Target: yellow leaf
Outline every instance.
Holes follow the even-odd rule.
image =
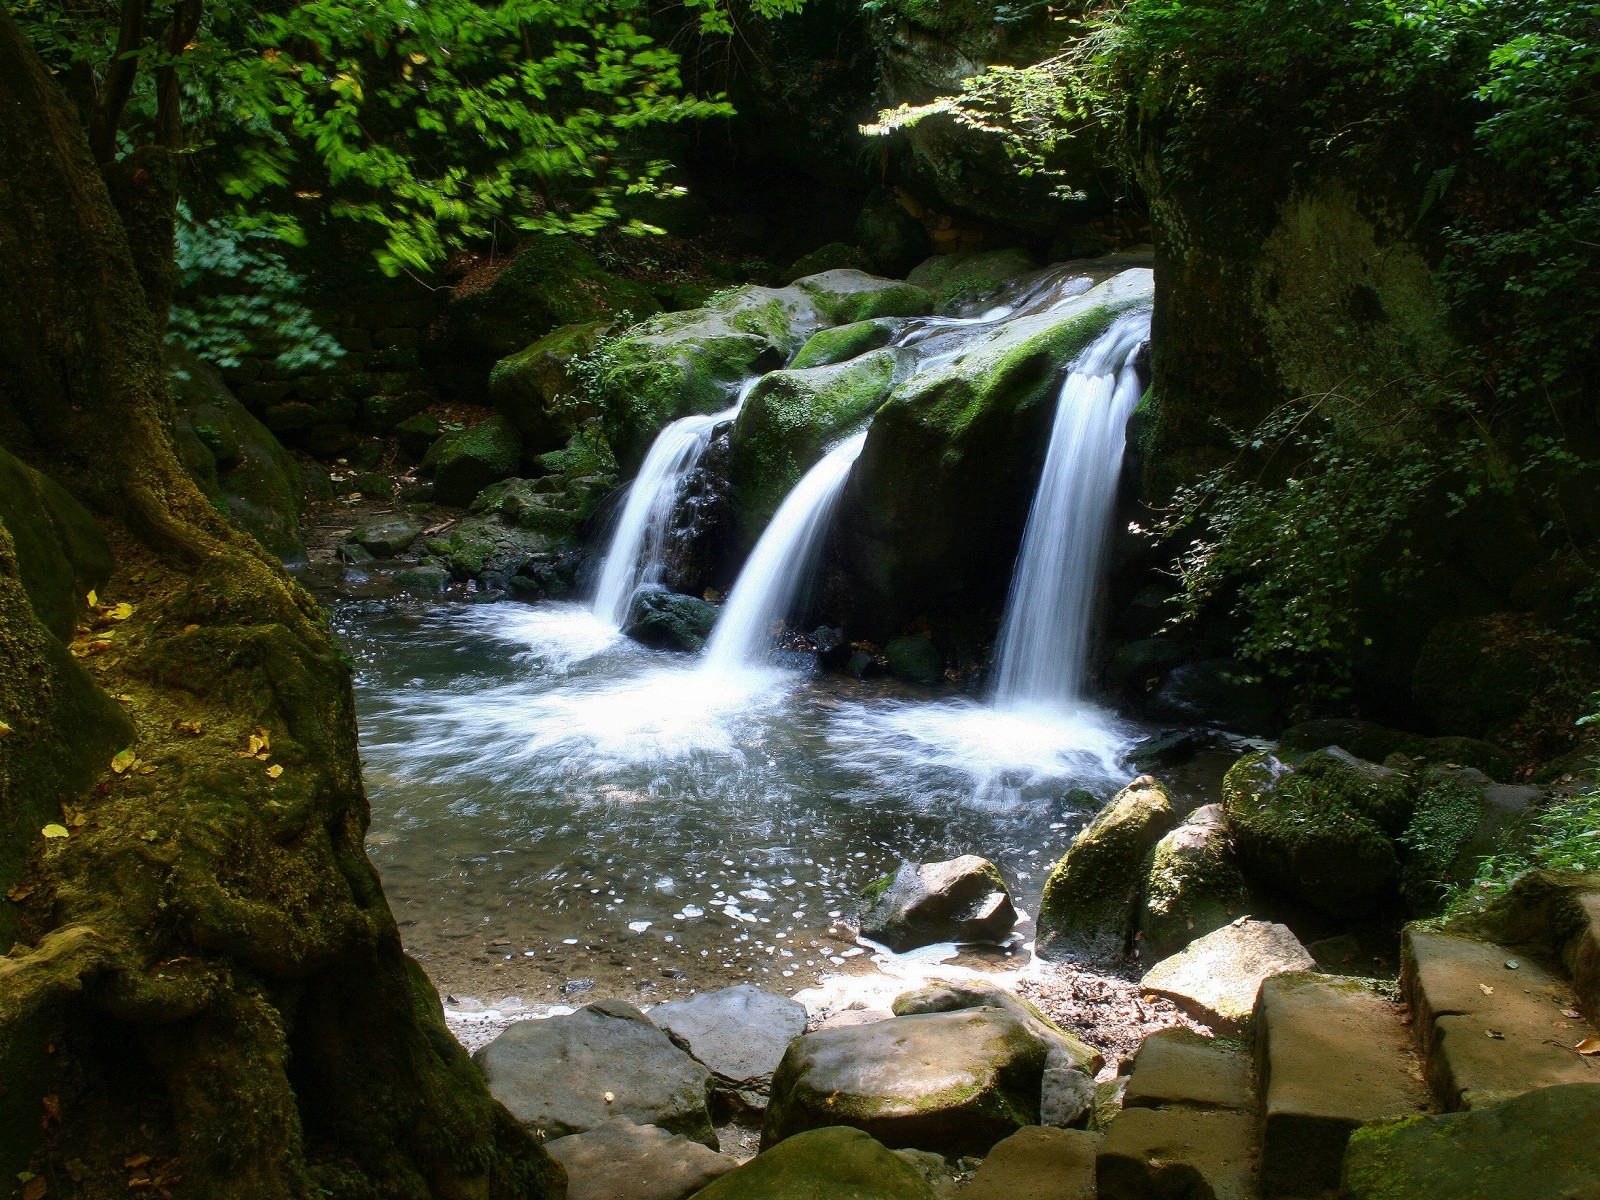
[[[123,774],[138,762],[136,754],[130,747],[121,751],[113,757],[110,764],[112,771],[118,774]]]
[[[199,736],[202,731],[201,724],[197,721],[179,719],[174,724],[174,731],[178,733],[193,736]]]
[[[267,769],[266,773],[269,778],[276,779],[280,777],[283,773],[283,767],[279,764],[274,764]]]
[[[0,737],[3,737],[13,732],[12,727],[4,721],[0,721]]]
[[[15,903],[20,903],[32,893],[33,889],[30,885],[19,884],[12,887],[5,892],[5,898]]]
[[[42,835],[46,838],[52,839],[61,838],[65,838],[69,836],[69,832],[67,828],[59,824],[52,823],[44,826],[42,830]]]
[[[1575,1048],[1580,1055],[1587,1056],[1600,1056],[1600,1037],[1589,1037],[1581,1040]]]
[[[81,806],[66,804],[62,804],[61,808],[63,821],[69,828],[83,826],[86,822],[86,814]]]
[[[130,618],[135,610],[129,602],[121,602],[109,610],[105,615],[110,619],[116,621],[124,621]]]
[[[98,599],[97,592],[92,589],[88,593],[86,598],[88,606],[92,608],[98,606]]]

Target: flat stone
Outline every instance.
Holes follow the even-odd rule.
[[[1103,1055],[1051,1021],[1034,1005],[1012,992],[980,980],[955,981],[935,980],[924,986],[902,994],[894,1000],[893,1012],[900,1016],[978,1008],[994,1008],[1004,1010],[1022,1021],[1033,1035],[1051,1050],[1050,1066],[1071,1067],[1091,1075],[1098,1073],[1105,1064]]]
[[[1015,1015],[994,1008],[901,1016],[875,1024],[813,1032],[793,1042],[776,1073],[763,1131],[763,1146],[770,1147],[799,1132],[828,1125],[848,1125],[863,1129],[892,1148],[910,1147],[948,1154],[981,1154],[1020,1127],[1038,1123],[1041,1081],[1049,1050]]]
[[[1185,1200],[1255,1200],[1256,1122],[1253,1114],[1218,1110],[1126,1108],[1111,1121],[1097,1154],[1096,1173],[1099,1200],[1151,1200],[1168,1197]]]
[[[570,1015],[518,1022],[474,1055],[492,1093],[523,1125],[557,1138],[593,1129],[616,1117],[678,1133],[714,1149],[718,1146],[710,1116],[710,1074],[636,1008],[620,1000],[600,1000]]]
[[[1403,987],[1412,1006],[1416,1034],[1423,1048],[1428,1083],[1439,1106],[1448,1110],[1474,1108],[1505,1100],[1537,1088],[1596,1081],[1597,1069],[1570,1048],[1596,1030],[1586,1022],[1562,1015],[1577,1003],[1572,988],[1531,959],[1492,943],[1407,929],[1404,939]]]
[[[829,1127],[796,1134],[717,1180],[698,1194],[694,1200],[909,1200],[937,1200],[934,1191],[919,1171],[862,1131],[853,1128]]]
[[[714,1092],[735,1111],[764,1112],[772,1076],[792,1040],[804,1034],[808,1017],[804,1006],[788,998],[763,991],[748,985],[738,985],[659,1005],[652,1009],[648,1016],[675,1041],[712,1072]]]
[[[1165,997],[1222,1035],[1239,1036],[1248,1028],[1262,981],[1276,974],[1314,968],[1314,960],[1290,930],[1282,925],[1242,918],[1189,944],[1183,951],[1156,964],[1141,980],[1142,989]]]
[[[1249,1111],[1255,1104],[1251,1063],[1248,1053],[1184,1029],[1165,1029],[1146,1037],[1136,1053],[1123,1101],[1125,1107],[1150,1107],[1181,1106]]]
[[[393,557],[404,551],[422,531],[419,525],[402,519],[393,519],[373,522],[357,528],[351,535],[351,541],[359,545],[376,557],[383,558]]]
[[[566,1168],[568,1176],[567,1200],[684,1200],[739,1165],[737,1161],[677,1134],[617,1117],[589,1131],[545,1142],[546,1150]]]
[[[987,860],[971,854],[952,860],[916,865],[905,862],[885,884],[880,880],[862,912],[859,925],[863,936],[886,945],[896,953],[939,942],[997,943],[1008,937],[1016,921],[1016,911],[998,869]]]
[[[1097,1091],[1094,1077],[1082,1070],[1066,1066],[1046,1066],[1041,1082],[1040,1125],[1064,1129],[1082,1126],[1092,1117]]]
[[[1467,1112],[1436,1115],[1412,1121],[1367,1126],[1352,1135],[1345,1164],[1343,1195],[1352,1200],[1550,1200],[1593,1200],[1600,1192],[1600,1083],[1543,1088],[1512,1100]]]
[[[1428,1109],[1428,1098],[1399,1008],[1351,979],[1304,972],[1279,975],[1262,984],[1256,1015],[1256,1041],[1262,1097],[1261,1188],[1265,1196],[1310,1196],[1337,1189],[1346,1145],[1352,1132],[1365,1122],[1416,1115]]]
[[[957,1200],[1095,1200],[1095,1162],[1102,1135],[1084,1131],[1033,1127],[1024,1129],[996,1144],[968,1185],[957,1194]]]

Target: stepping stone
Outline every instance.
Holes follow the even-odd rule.
[[[1009,892],[997,868],[990,861],[971,854],[951,860],[919,865],[904,862],[894,874],[879,880],[862,892],[867,904],[860,918],[861,934],[897,953],[936,943],[1000,943],[1009,936],[1017,918]]]
[[[792,1040],[804,1034],[808,1017],[804,1006],[792,1000],[743,984],[663,1004],[650,1010],[649,1017],[676,1042],[711,1071],[714,1093],[732,1113],[764,1113],[772,1076]]]
[[[956,1194],[956,1200],[1096,1200],[1095,1163],[1102,1135],[1079,1130],[1028,1127],[996,1144],[968,1185]]]
[[[758,1155],[755,1159],[721,1177],[695,1196],[695,1200],[938,1200],[931,1186],[916,1169],[862,1131],[853,1128],[831,1127],[803,1132]]]
[[[1402,1123],[1368,1126],[1352,1136],[1346,1160],[1343,1194],[1351,1200],[1559,1200],[1587,1200],[1600,1193],[1600,1083],[1548,1087],[1499,1104]]]
[[[1023,1022],[1052,1052],[1051,1066],[1072,1067],[1093,1076],[1106,1065],[1103,1054],[1078,1039],[1047,1018],[1036,1006],[1012,992],[981,980],[959,981],[935,980],[924,986],[902,994],[893,1001],[894,1014],[900,1016],[986,1007],[1005,1010]]]
[[[640,1126],[619,1117],[586,1132],[546,1142],[545,1149],[566,1168],[568,1176],[567,1200],[684,1200],[739,1165],[737,1161],[686,1138],[649,1125]]]
[[[1255,1200],[1256,1120],[1252,1113],[1215,1110],[1128,1108],[1111,1120],[1097,1157],[1096,1172],[1099,1200],[1151,1200],[1168,1197],[1179,1200]]]
[[[1123,1106],[1153,1108],[1176,1106],[1246,1111],[1255,1108],[1251,1060],[1247,1053],[1184,1029],[1165,1029],[1148,1036],[1137,1050],[1123,1099]]]
[[[378,558],[391,558],[403,552],[421,534],[421,526],[403,519],[389,519],[363,525],[351,534],[350,541]]]
[[[1427,1093],[1399,1008],[1349,978],[1304,972],[1276,976],[1262,984],[1256,1015],[1256,1043],[1262,1103],[1261,1191],[1264,1196],[1314,1196],[1338,1188],[1345,1149],[1351,1133],[1365,1122],[1413,1115],[1427,1111]]]
[[[1223,1036],[1240,1036],[1248,1029],[1262,981],[1276,974],[1315,968],[1314,960],[1290,930],[1282,925],[1242,918],[1189,944],[1183,951],[1156,964],[1141,980],[1142,989],[1170,999],[1179,1007]]]
[[[1022,1126],[1038,1124],[1042,1077],[1049,1051],[1021,1020],[1004,1010],[983,1008],[897,1017],[873,1024],[814,1032],[793,1042],[775,1075],[761,1143],[769,1148],[804,1130],[831,1125],[848,1125],[867,1131],[888,1147],[932,1150],[944,1154],[981,1154]]]
[[[1403,987],[1412,1006],[1418,1039],[1425,1057],[1428,1082],[1439,1105],[1446,1110],[1468,1109],[1499,1102],[1540,1087],[1600,1081],[1600,1071],[1572,1048],[1595,1030],[1585,1021],[1563,1015],[1577,1004],[1572,988],[1532,960],[1495,944],[1407,929],[1404,939]]]
[[[555,1138],[591,1130],[616,1117],[678,1133],[716,1150],[718,1144],[709,1112],[710,1072],[676,1045],[636,1007],[619,1000],[601,1000],[571,1014],[515,1023],[473,1056],[494,1095],[521,1124]]]

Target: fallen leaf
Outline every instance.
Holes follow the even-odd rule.
[[[151,765],[141,763],[137,768],[138,774],[145,775],[153,774],[157,768]]]
[[[1494,1040],[1504,1040],[1505,1036],[1503,1032],[1493,1029],[1487,1029],[1485,1032],[1487,1037]]]
[[[83,826],[86,822],[86,814],[80,805],[62,804],[61,809],[64,824],[71,828]]]
[[[87,594],[86,598],[88,606],[92,608],[98,606],[98,599],[97,592],[91,589]]]
[[[199,736],[202,730],[199,721],[181,720],[175,721],[173,728],[176,733],[192,736]]]
[[[1483,984],[1479,984],[1479,987],[1482,993],[1487,996],[1494,994],[1494,988]]]
[[[196,631],[201,627],[197,624],[190,623],[183,627],[182,632],[186,634]]]
[[[1587,1056],[1600,1056],[1600,1037],[1589,1037],[1581,1040],[1575,1048],[1580,1055]]]
[[[147,1164],[152,1160],[152,1156],[148,1154],[137,1154],[125,1158],[123,1164],[125,1169],[132,1170],[143,1166]]]
[[[112,621],[125,621],[133,615],[134,609],[130,603],[122,602],[109,609],[104,615]]]
[[[20,884],[13,886],[5,892],[5,898],[15,903],[19,903],[26,899],[33,891],[32,886]]]
[[[132,748],[126,748],[115,755],[111,761],[110,767],[114,773],[123,774],[136,765],[138,761],[136,753]]]
[[[0,721],[0,737],[3,737],[13,732],[12,727],[4,721]]]
[[[266,773],[269,778],[276,779],[280,777],[283,773],[283,767],[277,763],[267,769]]]
[[[54,839],[65,838],[69,836],[69,832],[67,828],[59,824],[53,823],[44,826],[42,830],[43,837],[50,839]]]
[[[39,1200],[48,1195],[48,1183],[43,1177],[35,1176],[23,1182],[20,1191],[21,1200]]]

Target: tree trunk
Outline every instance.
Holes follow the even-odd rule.
[[[157,325],[130,244],[76,115],[4,9],[0,7],[0,436],[0,442],[85,501],[107,533],[117,564],[101,598],[133,605],[133,616],[96,633],[102,653],[80,638],[75,659],[38,621],[18,581],[23,570],[4,523],[0,527],[0,832],[0,888],[8,888],[0,964],[0,1170],[42,1176],[50,1197],[156,1195],[262,1200],[313,1195],[491,1200],[564,1195],[561,1171],[495,1101],[443,1023],[437,994],[404,951],[363,842],[367,821],[349,679],[314,603],[255,542],[225,524],[176,461]],[[70,837],[40,837],[40,818],[71,829]],[[128,187],[163,185],[130,172]]]

